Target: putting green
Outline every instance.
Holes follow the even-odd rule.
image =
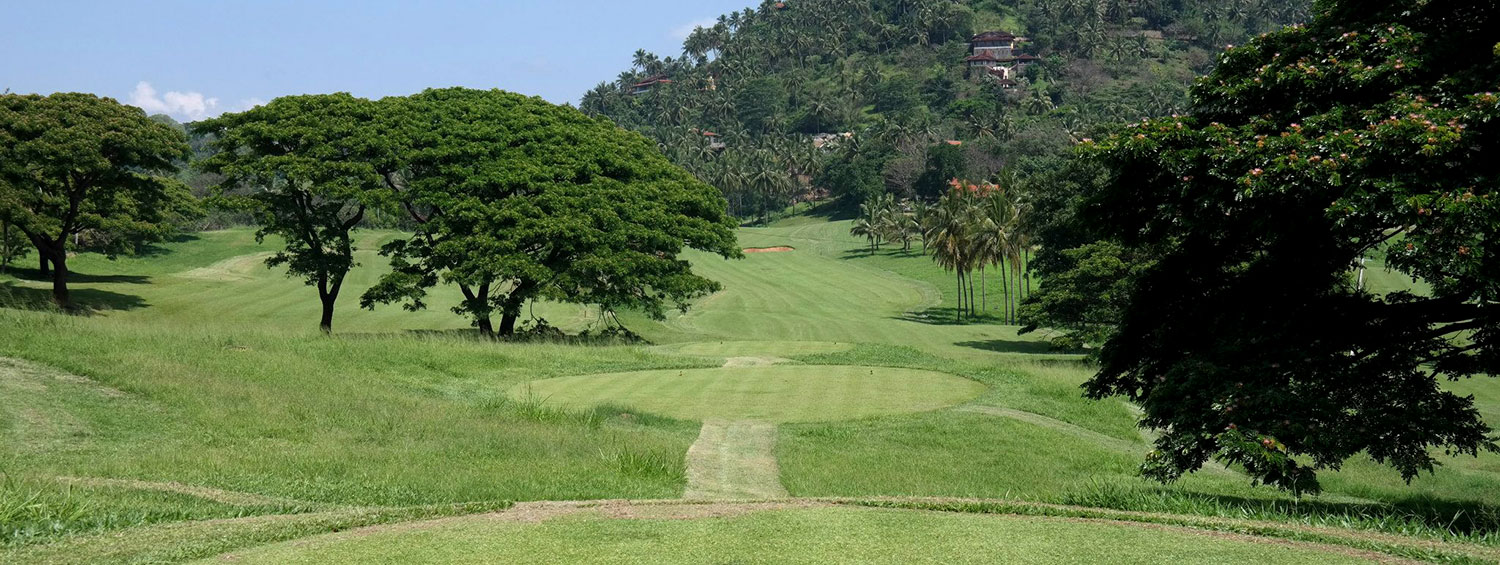
[[[1243,563],[1333,564],[1374,562],[1376,555],[1316,545],[1227,534],[1212,535],[1176,528],[1042,518],[847,508],[786,509],[738,512],[733,508],[704,507],[696,511],[665,509],[616,510],[627,519],[610,519],[599,511],[556,517],[535,524],[498,515],[401,526],[372,528],[281,543],[227,555],[203,563],[437,563],[1023,563],[1044,564],[1099,563],[1133,564],[1164,563],[1238,564]]]
[[[707,357],[776,357],[781,358],[848,351],[853,348],[853,344],[821,341],[710,341],[660,346],[655,349],[659,352],[683,355]]]
[[[780,366],[648,371],[578,376],[535,381],[510,389],[511,396],[538,399],[549,405],[580,408],[602,405],[619,405],[659,415],[692,420],[752,420],[776,422],[799,422],[837,420],[931,410],[958,404],[981,394],[985,387],[974,381],[942,373],[905,369],[841,366]]]

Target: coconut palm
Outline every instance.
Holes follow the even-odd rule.
[[[860,213],[851,226],[851,235],[866,238],[870,245],[869,252],[873,255],[878,249],[881,237],[880,218],[879,210],[870,202],[860,204]]]
[[[973,243],[974,211],[966,191],[955,189],[942,197],[930,213],[928,231],[928,247],[937,263],[947,271],[955,272],[958,291],[959,307],[955,318],[960,321],[966,309],[972,310],[972,291],[966,303],[965,296],[966,283],[975,265],[974,247]]]

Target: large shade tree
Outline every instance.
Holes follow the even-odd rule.
[[[322,311],[319,325],[323,332],[331,332],[335,306],[348,272],[355,266],[353,233],[371,209],[387,196],[382,170],[389,162],[390,151],[382,131],[375,127],[377,103],[342,93],[283,97],[245,112],[232,114],[194,124],[195,131],[212,137],[217,152],[203,163],[204,170],[222,175],[222,183],[215,189],[223,204],[248,213],[258,222],[257,241],[273,235],[284,240],[284,248],[266,260],[268,267],[285,265],[290,276],[299,277],[318,290]]]
[[[185,185],[167,176],[175,171],[174,161],[185,158],[189,149],[183,132],[148,118],[142,110],[89,94],[59,93],[47,96],[10,94],[0,95],[0,221],[23,234],[37,250],[45,275],[49,264],[54,302],[62,308],[72,308],[67,261],[75,236],[87,234],[90,249],[112,256],[133,250],[138,244],[160,239],[171,233],[192,199]]]
[[[696,275],[679,255],[686,246],[731,258],[740,255],[721,193],[666,160],[646,138],[569,108],[498,90],[443,89],[385,101],[383,126],[398,141],[397,167],[385,177],[391,191],[416,226],[414,236],[388,244],[382,251],[391,257],[394,270],[363,296],[362,305],[403,301],[408,308],[424,308],[427,289],[443,282],[457,285],[465,299],[454,310],[472,317],[482,334],[510,335],[527,300],[542,299],[597,305],[608,311],[630,307],[660,318],[669,303],[684,308],[687,300],[718,289],[717,283]],[[491,322],[494,315],[501,317],[498,329]]]
[[[1086,195],[1079,219],[1128,249],[1152,249],[1156,260],[1133,275],[1118,330],[1102,349],[1100,371],[1085,387],[1092,397],[1125,396],[1145,408],[1144,424],[1163,431],[1144,468],[1149,476],[1169,480],[1199,468],[1210,458],[1241,465],[1255,479],[1304,493],[1318,490],[1316,470],[1336,468],[1360,452],[1399,471],[1408,480],[1435,467],[1434,450],[1471,454],[1495,447],[1473,401],[1444,389],[1440,381],[1500,371],[1500,124],[1500,4],[1488,1],[1417,2],[1384,0],[1322,2],[1311,24],[1287,28],[1225,51],[1216,70],[1196,84],[1193,115],[1139,123],[1091,147],[1112,172],[1102,187]],[[1431,285],[1431,293],[1374,293],[1359,287],[1350,273],[1368,255]]]

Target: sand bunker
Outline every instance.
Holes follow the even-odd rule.
[[[767,248],[749,248],[743,249],[743,252],[748,254],[757,253],[767,253],[788,252],[795,251],[795,249],[791,247],[769,247]]]

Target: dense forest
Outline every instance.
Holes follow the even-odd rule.
[[[1009,167],[1017,175],[1047,168],[1045,163],[1105,125],[1185,112],[1192,80],[1211,69],[1222,47],[1309,17],[1310,0],[806,0],[762,3],[759,7],[721,16],[712,27],[699,27],[685,40],[682,53],[668,57],[637,50],[632,68],[584,95],[580,108],[649,135],[673,161],[724,190],[734,213],[742,218],[767,217],[799,202],[834,196],[849,210],[879,194],[935,200],[955,177],[987,182]],[[971,36],[983,31],[1003,31],[1018,36],[1015,52],[1036,57],[1004,78],[968,69]]]

